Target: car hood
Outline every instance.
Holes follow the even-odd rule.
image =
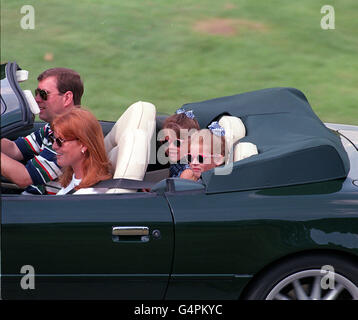
[[[353,179],[358,179],[358,126],[341,124],[329,123],[324,123],[328,128],[335,131],[339,133],[341,138],[342,143],[348,155],[351,164],[350,169],[348,176]]]

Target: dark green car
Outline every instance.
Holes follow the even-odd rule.
[[[117,194],[46,196],[23,195],[17,187],[2,178],[1,213],[1,294],[3,299],[212,299],[220,300],[234,299],[358,299],[358,126],[323,124],[313,112],[305,97],[300,91],[290,88],[273,88],[184,105],[185,110],[193,110],[202,128],[226,115],[240,118],[246,127],[246,135],[239,142],[254,143],[259,153],[233,163],[229,174],[220,174],[214,169],[203,174],[201,183],[181,179],[165,178],[155,182],[151,191]],[[42,125],[34,121],[26,99],[16,80],[17,63],[8,63],[2,72],[1,89],[1,137],[15,138],[28,133]],[[148,166],[148,173],[157,173],[165,168],[159,162]],[[101,121],[105,134],[115,123]],[[156,130],[160,130],[165,116],[158,116]]]

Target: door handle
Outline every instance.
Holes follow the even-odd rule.
[[[112,228],[112,235],[115,236],[148,236],[149,234],[149,229],[148,227],[138,226],[125,226],[123,227],[117,226],[113,227]]]

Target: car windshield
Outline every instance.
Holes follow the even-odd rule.
[[[1,80],[5,78],[6,75],[5,70],[6,64],[1,64]]]
[[[4,105],[2,98],[1,101],[1,116],[6,110],[6,108],[5,103]]]

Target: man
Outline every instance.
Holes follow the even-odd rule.
[[[84,90],[82,81],[79,74],[72,69],[62,68],[53,68],[45,71],[38,76],[38,86],[35,92],[35,99],[39,106],[40,110],[39,118],[47,122],[44,127],[34,132],[26,137],[21,137],[12,142],[5,138],[1,139],[1,175],[2,175],[22,188],[26,188],[26,192],[33,194],[56,194],[59,188],[58,183],[53,183],[62,173],[56,161],[56,153],[52,150],[53,137],[53,133],[51,129],[51,124],[56,116],[70,110],[72,108],[81,104],[81,98]]]

